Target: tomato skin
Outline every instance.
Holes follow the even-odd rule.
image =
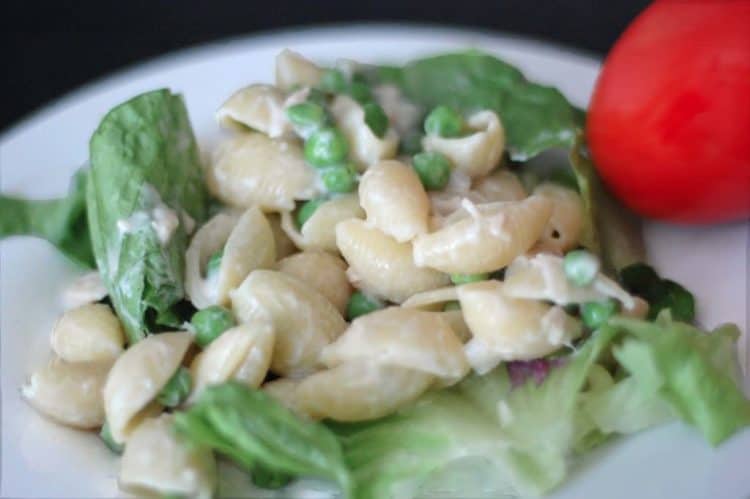
[[[750,0],[661,0],[652,4],[638,16],[617,42],[607,58],[595,88],[587,119],[586,132],[588,144],[601,176],[613,192],[630,207],[643,215],[676,222],[699,223],[730,221],[750,217]]]

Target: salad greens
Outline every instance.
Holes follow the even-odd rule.
[[[74,175],[68,195],[63,198],[51,200],[30,200],[0,195],[0,239],[15,235],[33,235],[47,240],[72,261],[86,268],[94,268],[95,264],[86,217],[85,192],[87,174],[85,169],[81,169]]]
[[[717,445],[741,428],[750,424],[750,403],[737,386],[738,381],[734,345],[740,333],[734,325],[723,326],[708,334],[684,323],[675,321],[667,313],[658,317],[656,322],[639,321],[622,317],[613,318],[609,323],[614,327],[627,332],[629,336],[624,343],[613,350],[616,359],[635,379],[642,391],[655,394],[668,403],[682,420],[696,427],[712,445]]]
[[[112,109],[101,122],[90,142],[90,172],[88,178],[86,200],[90,233],[97,265],[131,343],[138,341],[159,324],[169,325],[176,322],[172,308],[183,298],[184,257],[187,245],[186,221],[188,216],[197,222],[203,221],[207,214],[208,198],[203,182],[198,149],[182,98],[165,90],[157,90],[136,97]],[[152,214],[164,205],[175,212],[179,222],[168,239],[161,242],[152,222]],[[122,221],[129,222],[131,228],[123,230]]]
[[[317,477],[329,479],[336,482],[347,495],[350,490],[350,476],[342,455],[341,445],[333,433],[320,423],[303,421],[263,391],[251,389],[239,382],[229,382],[208,388],[201,395],[197,403],[188,410],[174,415],[174,423],[178,431],[197,444],[207,446],[228,457],[251,473],[266,486],[273,484],[283,485],[291,477]]]
[[[627,290],[643,298],[650,304],[648,318],[655,319],[662,310],[669,309],[673,317],[681,321],[690,322],[695,318],[695,301],[693,295],[677,282],[661,278],[652,267],[643,263],[636,263],[620,269],[619,278]]]
[[[399,86],[411,100],[429,109],[443,105],[453,107],[467,112],[482,109],[492,109],[501,115],[507,138],[507,146],[511,159],[523,162],[552,147],[573,147],[577,131],[583,127],[583,113],[569,103],[557,89],[529,82],[517,68],[501,60],[476,50],[466,52],[446,54],[415,60],[402,67],[386,66],[380,67],[374,76],[376,80],[393,83]]]

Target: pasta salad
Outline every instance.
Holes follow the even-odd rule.
[[[324,68],[287,49],[276,57],[275,84],[251,84],[231,94],[215,113],[223,138],[203,161],[182,99],[165,88],[141,94],[107,112],[90,140],[89,162],[76,173],[67,197],[41,202],[0,195],[0,236],[32,235],[44,238],[86,271],[62,296],[66,310],[51,330],[51,361],[33,371],[20,393],[39,414],[67,427],[98,432],[104,445],[119,456],[119,487],[138,496],[214,497],[220,494],[219,460],[246,471],[257,488],[279,489],[300,478],[322,479],[348,498],[413,497],[435,472],[467,458],[480,459],[508,493],[540,496],[562,483],[577,457],[612,438],[680,418],[716,446],[750,423],[750,403],[741,391],[736,353],[737,327],[728,323],[708,332],[695,327],[693,294],[646,265],[639,221],[610,196],[598,178],[581,135],[586,115],[555,89],[530,82],[512,65],[477,51],[436,55],[400,66],[368,65],[346,60]]]

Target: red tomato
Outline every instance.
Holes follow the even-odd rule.
[[[672,221],[701,223],[737,220],[750,216],[750,0],[662,0],[654,3],[638,16],[617,42],[607,58],[595,89],[587,120],[587,141],[601,176],[618,197],[633,209],[644,215]]]

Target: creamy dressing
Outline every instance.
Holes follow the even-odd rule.
[[[124,219],[120,219],[116,222],[119,233],[123,236],[129,233],[134,233],[149,227],[154,231],[161,245],[166,246],[169,242],[180,224],[180,218],[177,212],[163,202],[157,190],[149,184],[144,184],[141,197],[146,208],[134,212],[128,217]],[[182,213],[187,216],[194,226],[195,222],[186,213]]]

